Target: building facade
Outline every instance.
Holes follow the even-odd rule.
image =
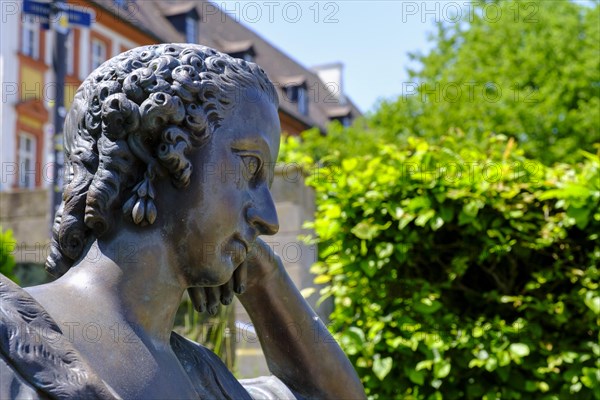
[[[295,135],[316,125],[324,132],[328,122],[335,119],[346,125],[361,112],[343,95],[340,63],[308,69],[208,1],[154,1],[96,0],[90,1],[69,2],[68,7],[92,13],[92,25],[88,28],[72,26],[67,42],[65,104],[67,110],[75,92],[85,77],[105,60],[136,46],[165,42],[191,42],[200,43],[237,57],[256,62],[263,67],[278,89],[280,100],[279,111],[283,132]],[[44,28],[40,17],[23,13],[22,2],[2,2],[1,47],[2,100],[1,111],[2,174],[0,181],[0,191],[31,190],[49,187],[52,181],[53,155],[53,130],[52,119],[56,88],[52,64],[54,41],[53,32]]]

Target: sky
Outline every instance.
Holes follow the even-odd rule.
[[[267,0],[223,1],[213,0],[219,7],[306,67],[337,62],[344,63],[344,91],[363,112],[372,111],[380,98],[395,98],[403,92],[403,86],[410,84],[406,68],[418,66],[407,57],[410,52],[428,52],[433,45],[427,39],[429,33],[434,33],[435,22],[456,23],[462,17],[468,17],[473,10],[474,0],[349,0],[327,1],[306,0],[286,1]],[[518,15],[512,5],[499,11],[524,19],[531,17],[535,18],[536,12],[534,5],[524,2]],[[490,21],[496,19],[498,10],[490,5],[486,12]],[[573,0],[591,6],[595,1]]]
[[[390,0],[292,1],[215,1],[216,4],[237,20],[253,30],[301,64],[307,67],[341,61],[344,65],[343,85],[345,94],[364,112],[372,110],[379,98],[395,98],[401,94],[403,85],[408,80],[407,67],[412,65],[407,53],[417,51],[426,52],[431,46],[427,40],[427,34],[433,32],[435,20],[450,17],[456,10],[447,5],[453,1],[437,2],[409,1]]]

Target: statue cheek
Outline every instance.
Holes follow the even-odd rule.
[[[238,215],[238,211],[241,211],[242,205],[242,191],[235,189],[224,191],[224,195],[219,203],[219,208],[216,212],[222,216],[221,223],[223,223],[225,218],[230,219],[234,218]]]

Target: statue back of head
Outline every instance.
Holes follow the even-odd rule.
[[[62,202],[55,216],[52,232],[51,250],[46,263],[46,270],[56,277],[63,275],[82,254],[86,245],[91,239],[100,237],[111,230],[117,218],[128,218],[132,223],[142,226],[154,223],[158,212],[153,200],[155,195],[153,182],[160,176],[168,177],[176,187],[183,188],[189,184],[193,166],[186,154],[194,147],[201,146],[216,134],[226,111],[241,101],[253,101],[243,98],[244,88],[253,88],[265,96],[277,107],[278,100],[275,89],[262,69],[255,64],[231,57],[204,46],[188,44],[163,44],[132,49],[105,62],[86,79],[78,90],[66,119],[64,128],[65,180]]]

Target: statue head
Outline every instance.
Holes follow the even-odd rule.
[[[161,209],[155,203],[157,180],[169,180],[171,185],[182,190],[189,186],[194,164],[189,156],[195,149],[205,146],[219,133],[225,119],[240,102],[256,101],[256,94],[265,99],[276,109],[278,101],[275,89],[262,69],[255,64],[231,57],[204,46],[188,44],[166,44],[141,47],[127,51],[105,62],[86,79],[78,90],[66,119],[64,129],[65,179],[62,202],[55,216],[52,233],[51,249],[45,268],[56,277],[63,275],[82,254],[89,240],[101,237],[111,231],[118,220],[124,218],[140,228],[154,224]],[[254,98],[245,98],[248,93],[254,93]]]

